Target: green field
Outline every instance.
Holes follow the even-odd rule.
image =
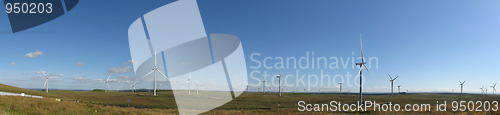
[[[0,96],[0,114],[178,114],[173,96],[172,91],[160,91],[157,97],[152,96],[152,92],[139,92],[135,93],[127,92],[117,92],[111,91],[106,94],[101,91],[81,91],[53,90],[48,93],[18,88],[4,85],[0,85],[0,91],[19,93],[23,92],[27,94],[45,96],[41,99],[22,97]],[[304,101],[308,103],[328,104],[331,101],[336,101],[344,103],[357,103],[358,95],[319,94],[291,93],[284,93],[280,98],[276,93],[264,94],[263,93],[244,93],[234,100],[204,114],[441,114],[500,114],[500,112],[494,112],[490,111],[486,112],[455,112],[451,111],[451,103],[448,103],[447,112],[438,112],[434,110],[426,112],[375,112],[371,111],[359,112],[333,112],[329,111],[317,112],[313,111],[305,112],[298,111],[298,101]],[[378,103],[385,103],[389,102],[401,104],[430,104],[435,107],[436,101],[500,101],[500,96],[496,95],[449,94],[405,94],[400,96],[380,95],[365,95],[363,99],[374,101]],[[56,101],[55,98],[59,98],[63,101]],[[77,99],[80,102],[72,102]]]

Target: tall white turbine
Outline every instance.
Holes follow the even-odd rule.
[[[279,95],[281,98],[281,83],[282,75],[280,70],[280,75],[276,77],[279,79],[279,88],[278,86],[279,91]]]
[[[497,83],[496,82],[493,86],[489,86],[492,87],[493,91],[492,89],[493,92],[493,95],[495,95],[496,89],[497,88],[495,88]]]
[[[388,74],[390,78],[391,86],[391,95],[393,95],[393,84],[394,80],[395,80],[400,76],[398,76],[394,78],[391,78],[393,77],[389,74]]]
[[[156,90],[157,88],[156,82],[157,84],[156,77],[156,72],[160,73],[160,74],[166,78],[168,81],[168,78],[165,74],[158,70],[157,65],[157,60],[156,51],[154,54],[155,60],[154,64],[155,64],[153,69],[152,70],[152,71],[142,77],[145,77],[151,74],[152,73],[154,73],[154,86],[153,84],[154,88],[154,96],[157,96]]]
[[[109,88],[109,84],[108,84],[110,77],[109,75],[105,82],[105,93],[107,93],[107,91]]]
[[[344,83],[340,82],[339,83],[340,87],[338,88],[340,89],[339,94],[342,95],[342,84]]]
[[[46,79],[44,85],[42,89],[45,88],[46,88],[46,92],[47,94],[49,90],[48,89],[48,83],[49,77],[46,73],[46,72],[41,69],[40,68],[41,73],[45,76]]]
[[[463,93],[463,85],[466,81],[466,80],[463,82],[459,81],[459,82],[461,86],[461,93]]]
[[[360,105],[363,104],[362,99],[362,74],[363,66],[371,75],[371,73],[366,66],[366,62],[364,60],[363,52],[362,37],[360,32],[360,36],[361,52],[361,56],[362,62],[358,63],[355,64],[360,66],[359,74],[360,78],[359,98],[359,103]]]

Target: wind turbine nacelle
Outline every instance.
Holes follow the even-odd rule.
[[[359,62],[361,63],[356,63],[356,65],[359,65],[366,64],[366,62]]]

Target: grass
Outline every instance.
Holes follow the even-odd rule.
[[[138,93],[109,91],[106,93],[99,91],[78,91],[54,90],[47,94],[46,92],[28,90],[4,85],[0,85],[0,91],[14,92],[19,93],[23,92],[29,94],[44,96],[44,99],[18,97],[0,96],[0,114],[96,114],[178,114],[172,91],[159,91],[157,97],[152,96],[152,92],[136,92]],[[274,93],[269,94],[255,93],[244,93],[235,99],[213,110],[206,112],[202,114],[440,114],[496,114],[500,114],[500,112],[451,112],[450,101],[499,101],[499,95],[439,94],[405,94],[400,96],[380,95],[365,95],[364,99],[384,103],[389,102],[401,104],[430,104],[435,107],[436,101],[448,101],[448,112],[437,112],[434,110],[430,112],[375,112],[371,111],[363,112],[299,112],[297,102],[302,101],[309,103],[327,104],[331,101],[336,101],[344,103],[355,103],[358,99],[358,95],[317,94],[285,93],[280,97]],[[64,100],[60,102],[55,100],[56,97]],[[80,103],[72,102],[79,99]]]

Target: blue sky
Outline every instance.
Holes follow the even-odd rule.
[[[315,52],[314,57],[360,57],[359,33],[362,33],[365,57],[378,57],[379,68],[370,68],[373,76],[366,76],[365,92],[388,92],[390,85],[388,74],[401,77],[394,82],[402,85],[402,89],[417,92],[445,91],[460,90],[458,80],[467,80],[464,91],[478,93],[482,85],[489,86],[500,80],[498,68],[500,57],[498,43],[500,43],[500,1],[489,0],[477,2],[472,0],[462,1],[445,0],[441,1],[411,1],[391,0],[371,1],[351,0],[347,1],[319,0],[314,1],[304,0],[254,0],[250,1],[238,0],[199,0],[198,2],[204,25],[207,33],[222,33],[237,35],[242,42],[248,67],[258,65],[249,58],[254,53],[261,53],[256,59],[261,61],[266,57],[294,57],[299,58],[309,52]],[[50,81],[50,88],[67,89],[88,89],[103,88],[104,84],[98,79],[105,79],[109,74],[117,81],[111,84],[112,89],[128,89],[131,84],[126,82],[129,77],[134,77],[133,71],[127,70],[131,65],[125,64],[130,58],[127,34],[128,26],[142,14],[173,1],[152,0],[148,1],[132,1],[109,0],[105,1],[82,1],[70,12],[50,22],[19,33],[12,33],[6,13],[0,14],[0,53],[0,83],[26,88],[41,88],[44,80],[35,72],[41,68],[54,75],[64,75],[64,77],[57,77]],[[303,74],[319,74],[320,69],[284,69],[282,73],[293,74],[298,71]],[[358,69],[353,68],[331,70],[324,69],[326,74],[344,74],[349,72],[355,76]],[[338,91],[338,86],[319,86],[315,88],[324,91]],[[268,70],[264,68],[257,69],[247,68],[249,73],[253,71],[266,71],[272,74],[279,73],[277,69]],[[40,56],[31,58],[25,54],[36,52],[36,49],[44,53]],[[357,85],[345,86],[344,91],[357,91]],[[139,83],[138,88],[151,88],[150,83]],[[254,89],[260,86],[258,81],[250,78],[248,83],[256,85]],[[302,86],[291,86],[290,89],[304,88]],[[276,64],[273,60],[268,64]],[[292,78],[289,82],[297,82]],[[77,67],[77,63],[84,64]],[[269,80],[276,78],[265,78]]]

